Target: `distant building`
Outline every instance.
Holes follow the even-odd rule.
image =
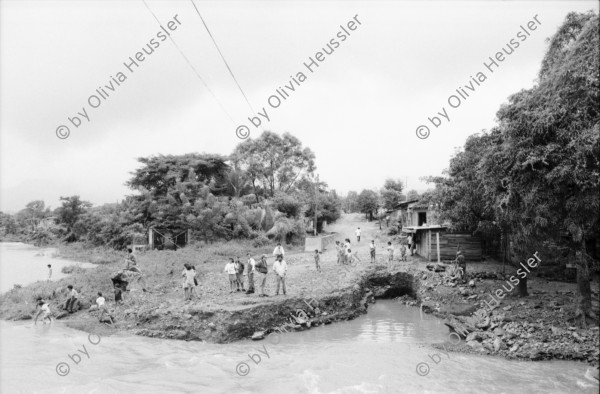
[[[467,260],[481,261],[482,257],[481,239],[470,234],[450,233],[446,230],[450,227],[450,223],[442,223],[439,214],[439,206],[415,200],[398,203],[389,213],[393,225],[397,226],[402,240],[405,241],[408,235],[412,236],[417,254],[431,261],[451,260],[455,258],[458,247],[462,250]]]

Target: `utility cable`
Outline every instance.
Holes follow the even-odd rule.
[[[217,43],[205,21],[199,11],[193,0],[190,0],[201,20],[203,24],[214,44],[219,53],[229,72],[236,84],[251,110],[253,115],[257,114],[253,109],[251,104],[238,81],[229,65],[224,56]]]
[[[236,123],[217,97],[207,84],[187,57],[176,43],[173,38],[169,35],[170,40],[188,64],[198,78],[210,93],[222,109],[232,122],[234,124]],[[145,0],[141,0],[152,15],[161,27],[162,26],[161,22],[147,4]]]

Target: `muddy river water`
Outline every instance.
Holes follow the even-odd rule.
[[[557,361],[547,362],[508,361],[502,358],[446,353],[432,348],[430,344],[448,339],[448,330],[439,319],[423,314],[417,307],[408,307],[394,301],[379,301],[369,307],[369,312],[352,321],[331,324],[301,332],[286,333],[259,341],[244,341],[223,345],[157,339],[125,335],[102,337],[67,328],[60,321],[52,324],[34,326],[31,322],[0,322],[0,346],[1,352],[0,393],[10,393],[296,393],[586,393],[598,393],[598,385],[583,377],[588,366],[582,363]]]

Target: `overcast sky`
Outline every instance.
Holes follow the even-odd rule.
[[[509,95],[534,84],[547,41],[570,11],[598,10],[598,1],[515,2],[469,1],[462,2],[404,1],[315,1],[297,2],[279,1],[195,2],[255,110],[266,108],[270,121],[263,120],[263,129],[292,133],[315,152],[319,177],[340,193],[367,188],[380,188],[388,176],[408,181],[408,188],[423,191],[428,188],[418,177],[441,174],[458,147],[462,146],[469,135],[494,126],[496,112]],[[158,39],[159,25],[142,1],[27,1],[5,0],[0,2],[0,211],[16,212],[31,200],[42,199],[55,208],[60,196],[77,195],[96,204],[115,202],[131,192],[124,184],[138,164],[136,158],[152,155],[197,152],[229,154],[241,140],[235,134],[237,125],[250,125],[251,139],[261,133],[246,119],[253,114],[229,74],[190,1],[146,1],[164,27],[176,16],[180,23],[169,33],[211,90],[213,97],[172,43]],[[514,52],[490,72],[483,65],[537,15],[539,23]],[[267,100],[301,71],[307,76],[277,109],[270,107]],[[303,65],[334,37],[341,44],[311,72]],[[130,72],[124,65],[154,38],[159,46]],[[455,109],[446,100],[460,87],[470,95]],[[444,108],[448,116],[437,129],[426,119]],[[473,90],[465,89],[480,70],[488,78]],[[430,126],[430,137],[418,139],[415,130],[420,125]],[[55,131],[61,124],[70,127],[69,138],[59,139]],[[87,100],[101,86],[107,94],[107,98]],[[342,24],[350,34],[343,43],[336,36]],[[77,115],[82,121],[78,128],[67,119]],[[121,71],[124,77],[118,86],[113,80]],[[354,18],[359,21],[350,32],[347,25]],[[76,113],[85,111],[89,121]]]

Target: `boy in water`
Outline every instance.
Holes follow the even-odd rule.
[[[52,276],[52,271],[51,264],[49,264],[47,265],[48,269],[48,281],[50,281]]]
[[[320,253],[318,249],[315,249],[315,253],[314,257],[317,271],[320,272],[321,272],[320,263]]]
[[[52,322],[51,316],[51,312],[48,303],[47,303],[41,299],[39,299],[36,308],[40,306],[40,309],[36,315],[35,317],[34,324],[35,326],[37,324],[37,320],[41,313],[42,315],[43,313],[42,321],[45,325],[45,321],[47,318],[50,323]]]

